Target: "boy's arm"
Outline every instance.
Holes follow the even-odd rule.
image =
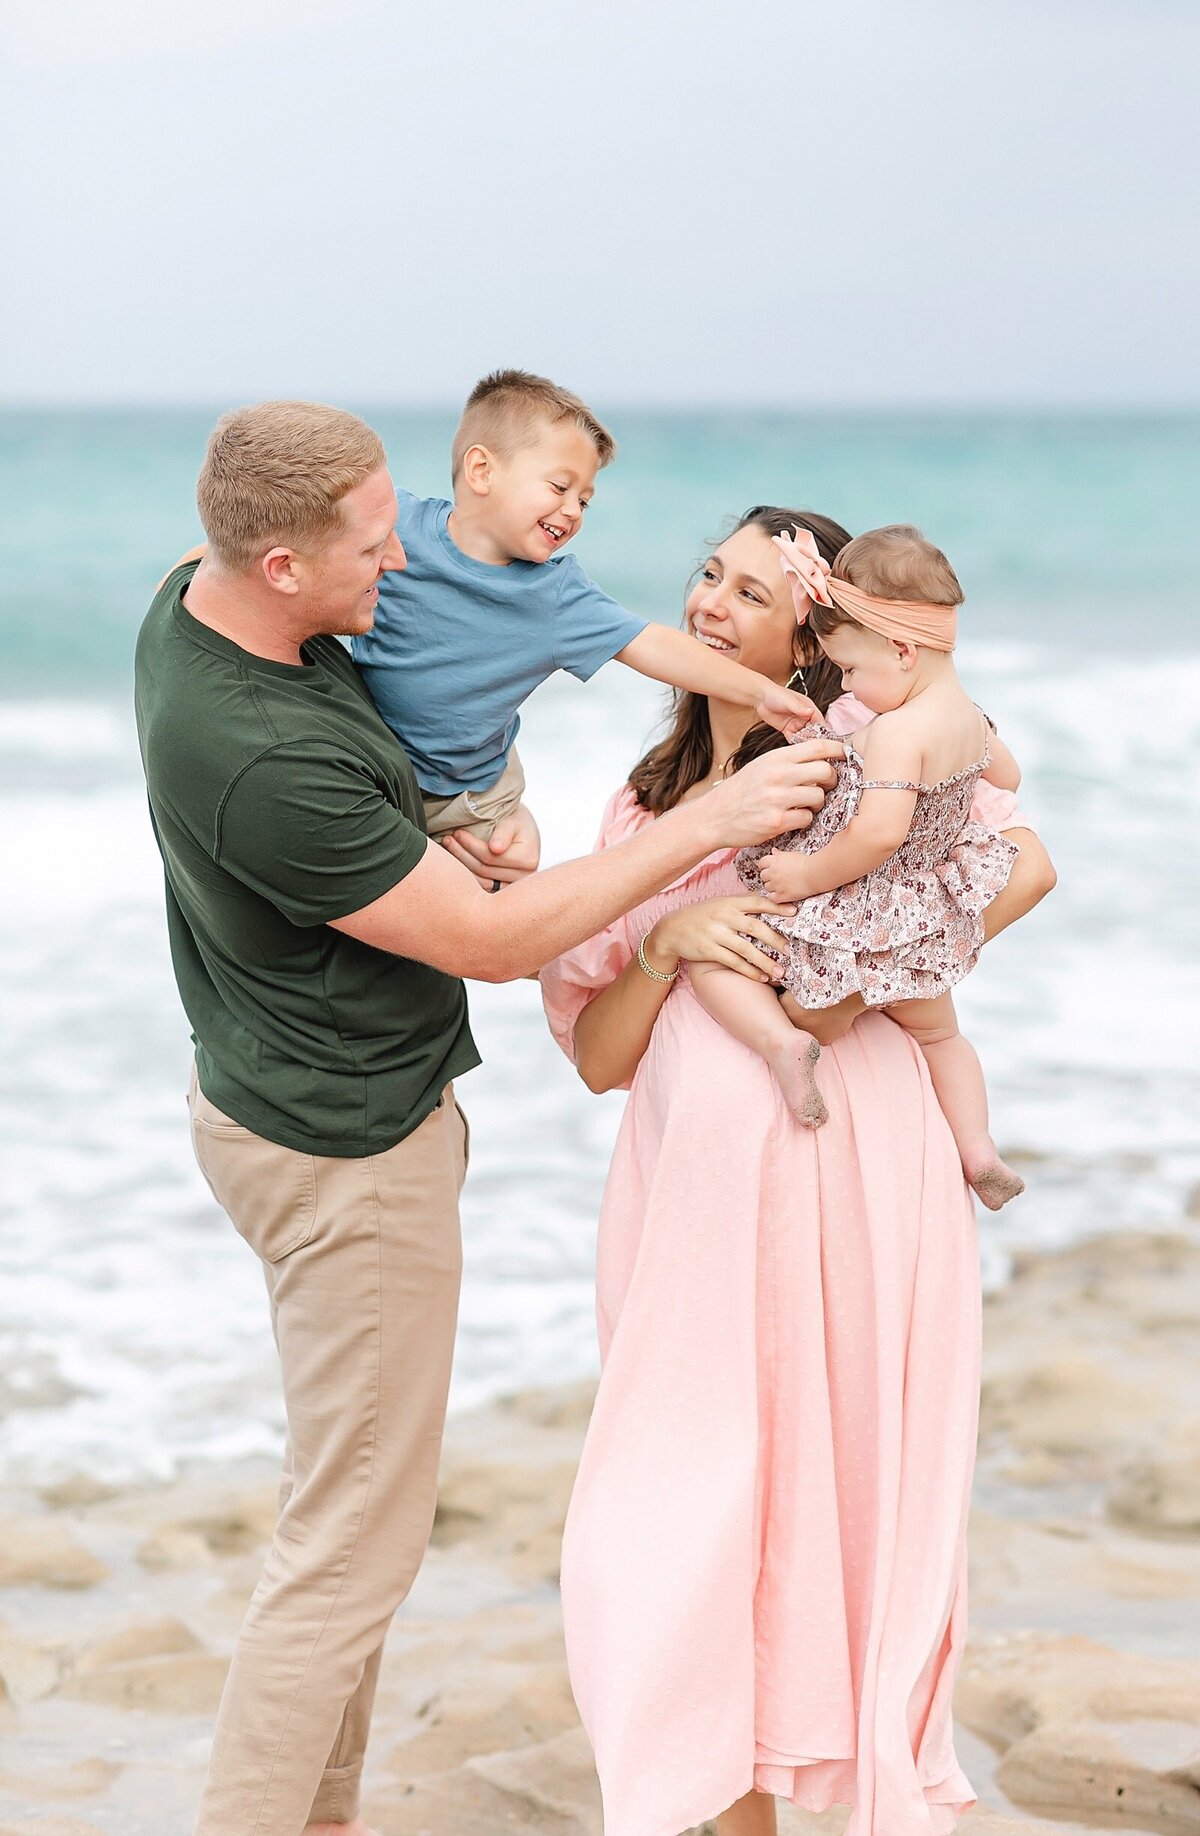
[[[895,853],[909,831],[916,804],[917,792],[891,788],[865,790],[852,821],[825,846],[813,853],[777,852],[767,856],[759,865],[764,885],[774,898],[805,898],[830,891],[873,871]],[[880,716],[867,730],[863,752],[865,780],[919,782],[924,750],[906,720],[894,716]]]
[[[1015,792],[1021,784],[1021,770],[1012,752],[994,731],[990,736],[990,763],[981,775],[990,783],[1001,789]]]
[[[789,737],[819,717],[818,711],[807,698],[773,683],[769,678],[725,658],[679,629],[652,623],[618,652],[615,659],[649,678],[702,695],[755,709],[760,718]]]
[[[168,577],[178,568],[193,560],[198,560],[203,558],[206,552],[206,544],[202,543],[188,550],[159,581],[155,591],[160,590]]]

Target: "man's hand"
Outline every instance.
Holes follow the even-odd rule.
[[[540,859],[540,836],[535,820],[523,803],[507,818],[498,823],[490,839],[485,840],[467,831],[457,831],[442,839],[442,846],[474,875],[490,892],[498,881],[505,886],[537,870]]]
[[[845,756],[841,742],[818,738],[775,750],[750,762],[730,778],[718,784],[699,801],[714,818],[714,847],[740,847],[808,827],[837,778],[831,761]]]
[[[794,852],[776,850],[758,862],[758,872],[771,898],[795,901],[809,896],[808,857]]]
[[[767,682],[757,704],[756,711],[760,719],[784,734],[788,738],[821,718],[819,711],[808,698],[790,689]]]

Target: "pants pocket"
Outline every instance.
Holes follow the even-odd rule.
[[[462,1126],[463,1135],[462,1146],[462,1164],[464,1177],[469,1166],[471,1133],[469,1121],[460,1104],[455,1099],[454,1107]]]
[[[196,1087],[191,1103],[193,1151],[212,1193],[237,1230],[262,1261],[274,1263],[308,1243],[315,1227],[317,1203],[314,1157],[265,1140],[223,1114]]]

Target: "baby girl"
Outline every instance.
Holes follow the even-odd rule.
[[[826,1009],[854,992],[901,1024],[922,1050],[971,1187],[993,1211],[1023,1190],[1023,1181],[1001,1159],[989,1132],[986,1089],[978,1056],[958,1028],[950,991],[975,965],[983,941],[982,912],[1006,884],[1018,850],[968,814],[978,778],[1015,791],[1021,777],[1015,760],[962,688],[952,658],[962,589],[946,557],[910,525],[873,530],[846,544],[829,570],[808,531],[776,539],[798,612],[842,673],[843,687],[877,716],[849,739],[835,786],[810,828],[741,853],[738,870],[749,889],[799,906],[794,917],[767,919],[780,936],[781,984],[803,1010]],[[795,1116],[808,1127],[821,1126],[827,1113],[815,1076],[820,1046],[789,1020],[773,990],[718,965],[691,964],[694,992],[711,1015],[768,1061]],[[810,725],[800,740],[826,731]]]

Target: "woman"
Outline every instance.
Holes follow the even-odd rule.
[[[838,1008],[820,1016],[828,1123],[814,1133],[795,1124],[761,1058],[723,1032],[691,996],[685,963],[716,959],[769,979],[763,902],[745,894],[723,853],[542,973],[550,1025],[591,1089],[631,1088],[602,1207],[597,1300],[604,1369],[564,1537],[563,1602],[572,1684],[598,1759],[608,1836],[671,1836],[716,1815],[721,1836],[770,1836],[776,1794],[814,1811],[849,1801],[854,1833],[905,1836],[947,1830],[973,1797],[952,1751],[951,1692],[964,1632],[965,1526],[974,1454],[979,1364],[979,1291],[974,1221],[957,1154],[913,1042],[885,1017]],[[770,536],[803,525],[831,563],[848,533],[823,517],[757,507],[714,552],[687,601],[687,627],[701,640],[783,683],[800,666],[806,691],[823,709],[839,694],[839,677],[797,623]],[[681,696],[671,730],[608,805],[598,846],[610,846],[775,741],[735,707]],[[1054,882],[1038,840],[1013,822],[1012,798],[975,811],[1005,829],[1022,850],[1007,889],[988,911],[990,935],[1029,909]],[[867,716],[845,697],[830,723],[849,732]]]

